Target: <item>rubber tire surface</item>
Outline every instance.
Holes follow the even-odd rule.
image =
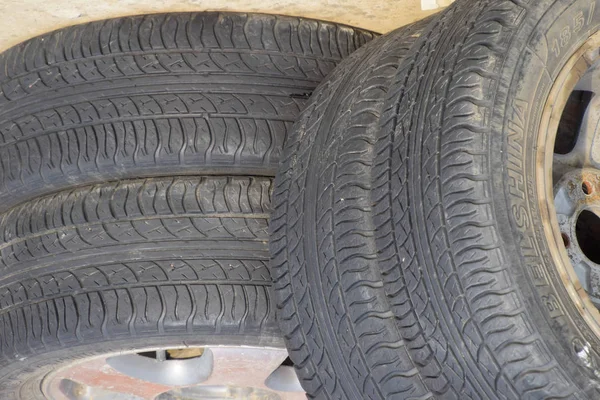
[[[278,307],[278,319],[286,340],[289,352],[308,397],[322,399],[427,399],[431,396],[408,355],[382,285],[394,271],[378,272],[370,188],[378,122],[386,92],[403,56],[430,20],[428,19],[377,39],[360,49],[341,64],[314,94],[310,103],[291,133],[284,151],[284,162],[277,177],[271,226],[271,268]]]
[[[372,33],[326,22],[290,17],[254,14],[207,12],[126,17],[65,28],[27,41],[0,54],[0,212],[35,197],[79,185],[128,178],[190,174],[214,175],[219,174],[274,176],[285,136],[314,89],[339,61],[373,38]]]
[[[150,178],[100,184],[64,191],[17,206],[2,216],[0,238],[0,396],[4,399],[41,399],[40,384],[44,375],[61,363],[87,356],[154,345],[254,345],[284,347],[280,332],[276,325],[268,264],[268,216],[272,183],[270,178],[236,177],[190,177]]]
[[[381,120],[380,142],[387,143],[387,151],[377,153],[376,162],[382,178],[376,185],[378,207],[375,223],[379,232],[386,233],[378,242],[383,271],[392,266],[402,270],[403,279],[385,288],[394,303],[404,305],[394,311],[412,358],[435,397],[446,399],[599,399],[598,359],[599,339],[580,315],[577,306],[566,291],[549,249],[557,244],[548,241],[542,229],[547,222],[538,205],[547,200],[535,184],[540,125],[552,83],[563,66],[591,34],[600,30],[600,2],[572,0],[478,1],[458,0],[420,37],[399,69]]]

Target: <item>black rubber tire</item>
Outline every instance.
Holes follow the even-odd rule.
[[[368,44],[349,57],[324,82],[314,94],[310,103],[291,133],[284,150],[284,162],[277,177],[271,226],[271,266],[278,309],[279,324],[285,336],[289,352],[308,397],[322,399],[426,399],[431,397],[406,350],[383,289],[387,274],[378,271],[371,201],[369,195],[378,121],[387,90],[402,58],[430,20],[426,20],[393,32]]]
[[[213,175],[218,174],[274,176],[286,133],[296,119],[312,91],[340,60],[374,37],[370,32],[326,22],[283,16],[213,12],[156,15],[120,18],[70,27],[32,39],[3,53],[0,58],[0,212],[37,196],[80,185],[118,179],[189,174]]]
[[[284,347],[271,302],[271,284],[268,266],[268,216],[272,183],[270,178],[232,177],[191,177],[151,178],[94,185],[61,192],[25,203],[4,214],[1,219],[0,246],[2,254],[0,272],[0,399],[41,399],[40,384],[44,375],[62,363],[109,352],[159,345],[252,345]]]
[[[458,0],[420,37],[400,69],[385,107],[379,141],[387,147],[376,156],[376,218],[381,267],[402,270],[402,279],[385,288],[398,308],[394,310],[410,353],[431,391],[440,399],[599,399],[600,379],[598,373],[600,340],[582,317],[565,287],[549,250],[557,244],[548,242],[543,229],[547,221],[539,207],[541,194],[536,184],[539,133],[544,108],[554,80],[574,52],[594,33],[600,31],[600,2],[587,0],[483,1]]]

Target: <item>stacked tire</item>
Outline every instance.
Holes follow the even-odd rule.
[[[599,295],[597,255],[597,227],[582,227],[581,217],[570,225],[571,215],[598,214],[595,194],[600,190],[597,157],[597,111],[600,16],[599,2],[578,0],[496,1],[458,0],[436,17],[373,40],[343,62],[317,90],[289,136],[275,186],[271,233],[272,269],[279,319],[291,356],[309,398],[331,399],[596,399],[600,397],[598,308],[588,299]],[[561,166],[559,180],[546,167]],[[571,264],[585,267],[572,274]]]
[[[129,17],[66,28],[26,42],[0,55],[0,397],[4,399],[52,398],[55,389],[68,398],[89,398],[76,390],[52,383],[52,373],[100,355],[166,348],[241,346],[283,349],[271,302],[267,227],[272,187],[284,139],[315,87],[342,59],[373,38],[373,34],[343,26],[299,18],[233,13],[197,13]]]

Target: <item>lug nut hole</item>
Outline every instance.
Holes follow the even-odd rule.
[[[581,186],[582,190],[585,195],[591,195],[593,191],[593,187],[591,183],[587,181],[583,181]]]
[[[570,240],[567,234],[563,233],[561,233],[561,235],[565,248],[569,248],[570,244]]]

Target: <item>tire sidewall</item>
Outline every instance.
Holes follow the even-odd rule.
[[[536,327],[544,342],[570,379],[574,380],[585,393],[597,395],[596,388],[600,387],[600,354],[592,349],[600,349],[600,339],[585,322],[565,287],[558,268],[549,250],[552,246],[544,232],[544,220],[539,206],[540,196],[546,196],[537,190],[536,164],[538,153],[538,142],[543,113],[554,81],[569,59],[592,34],[600,30],[600,1],[573,0],[568,1],[541,1],[534,5],[516,33],[504,64],[492,118],[492,131],[503,134],[491,134],[491,152],[494,199],[502,240],[505,245],[507,261],[513,266],[514,282],[523,296],[523,307],[527,310],[530,321]],[[575,25],[583,12],[585,19],[585,26]],[[582,358],[582,346],[586,346],[586,355]]]

